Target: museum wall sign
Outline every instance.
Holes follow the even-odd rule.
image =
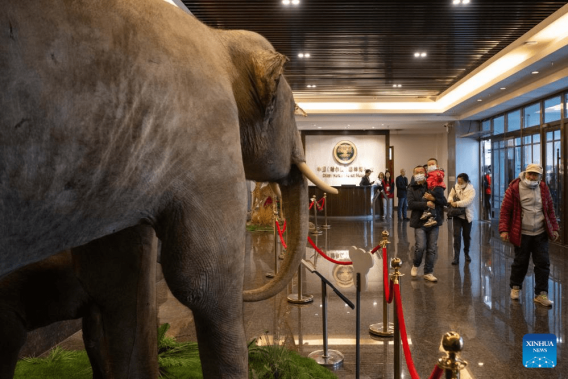
[[[333,186],[350,185],[358,185],[366,169],[372,169],[371,181],[375,180],[380,171],[384,171],[386,166],[385,157],[385,135],[351,135],[347,139],[345,135],[306,135],[306,163],[325,183]]]

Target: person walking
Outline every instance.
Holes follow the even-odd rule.
[[[398,221],[409,220],[407,217],[407,208],[408,204],[407,199],[407,194],[408,180],[405,175],[405,170],[401,168],[400,175],[395,179],[396,191],[397,189],[398,207],[397,213],[398,215]]]
[[[411,211],[410,226],[415,229],[415,249],[411,276],[416,277],[425,254],[424,275],[424,279],[433,282],[437,282],[437,278],[433,274],[434,266],[437,256],[437,241],[439,232],[439,228],[443,223],[443,208],[447,203],[445,197],[437,198],[433,195],[427,192],[426,176],[423,166],[416,166],[413,171],[414,177],[414,184],[411,184],[408,189],[408,207]],[[436,209],[436,225],[429,227],[424,227],[424,222],[420,219],[423,213],[426,209]],[[435,158],[428,159],[429,170],[432,171],[437,169],[438,164]]]
[[[510,284],[511,291],[510,298],[518,301],[531,256],[534,265],[535,283],[535,293],[534,302],[550,308],[553,303],[548,296],[548,279],[550,271],[550,264],[548,250],[548,239],[555,241],[559,236],[558,232],[559,228],[554,211],[553,202],[551,198],[549,189],[542,179],[543,170],[541,166],[533,163],[528,165],[525,171],[520,173],[519,177],[511,182],[506,191],[505,196],[501,205],[499,227],[500,238],[504,241],[510,241],[514,246],[515,257],[511,267]]]
[[[386,196],[383,200],[384,208],[384,213],[387,219],[392,219],[393,215],[393,205],[395,188],[393,179],[391,178],[391,174],[389,170],[385,170],[384,178],[382,181],[382,185]]]
[[[471,263],[471,258],[469,254],[470,249],[472,222],[474,213],[473,206],[473,202],[476,195],[475,189],[470,182],[468,174],[464,173],[460,173],[457,178],[457,182],[450,192],[448,197],[448,201],[452,207],[465,207],[465,214],[459,216],[453,217],[453,237],[454,257],[451,265],[458,265],[460,256],[462,235],[463,237],[465,261]]]

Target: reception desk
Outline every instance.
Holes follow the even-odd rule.
[[[372,216],[372,210],[371,197],[372,187],[370,186],[333,186],[339,190],[339,195],[327,194],[326,202],[327,214],[330,217],[341,216],[345,217],[362,216]],[[309,186],[309,194],[310,200],[315,194],[317,202],[323,197],[323,191],[314,186]],[[310,217],[313,213],[313,208],[310,212]]]

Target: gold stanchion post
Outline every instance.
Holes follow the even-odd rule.
[[[376,336],[383,337],[394,337],[394,323],[389,323],[388,310],[388,306],[386,296],[386,287],[383,290],[383,322],[373,324],[369,326],[369,333]],[[389,237],[389,233],[386,229],[382,233],[382,239],[380,243],[381,247],[381,253],[386,246],[390,243],[388,239]],[[383,255],[381,259],[386,259]]]
[[[397,313],[397,305],[395,300],[393,303],[394,337],[394,378],[399,379],[401,378],[401,346],[402,348],[401,340],[399,324]],[[391,276],[391,280],[395,285],[399,283],[399,278],[405,274],[400,274],[400,267],[402,266],[402,262],[400,258],[393,258],[391,261],[391,266],[394,270],[394,272]]]
[[[450,379],[460,379],[460,371],[466,367],[468,363],[467,361],[463,360],[459,357],[459,352],[463,351],[463,340],[457,332],[450,331],[444,334],[442,338],[442,346],[448,355],[439,359],[437,364],[439,368],[444,369],[444,378]]]
[[[330,229],[330,225],[328,224],[327,217],[327,201],[326,194],[325,192],[323,196],[324,200],[324,225],[322,225],[322,228],[325,229]]]

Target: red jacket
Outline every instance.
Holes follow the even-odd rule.
[[[508,232],[510,242],[517,246],[521,244],[522,221],[521,217],[522,211],[520,199],[519,186],[520,179],[518,178],[511,182],[511,183],[506,191],[505,196],[501,205],[499,225],[499,233]],[[540,181],[540,189],[545,222],[545,228],[548,235],[549,239],[554,239],[553,232],[559,230],[559,228],[554,212],[552,199],[549,190],[544,181]]]
[[[381,181],[384,190],[387,195],[388,198],[394,198],[394,183],[392,180],[388,181],[385,179]]]

